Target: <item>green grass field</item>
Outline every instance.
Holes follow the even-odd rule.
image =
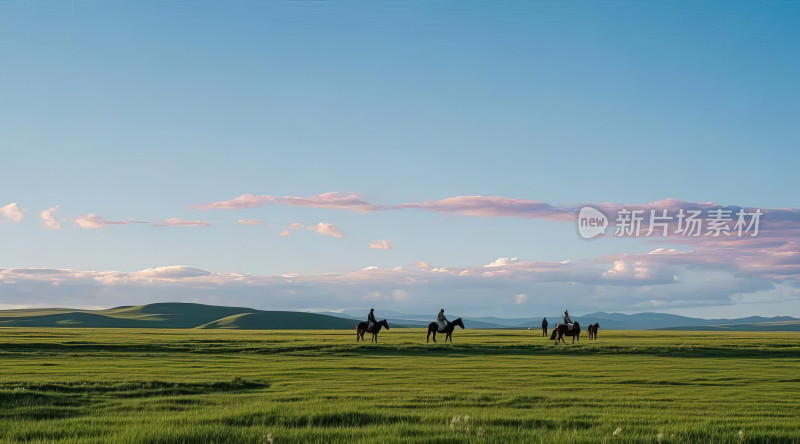
[[[454,345],[425,344],[422,329],[395,329],[381,333],[379,345],[357,344],[352,331],[259,331],[123,329],[44,329],[0,328],[0,438],[4,442],[126,442],[165,443],[192,442],[371,442],[800,442],[800,332],[728,332],[600,331],[600,340],[556,346],[534,331],[456,330]]]

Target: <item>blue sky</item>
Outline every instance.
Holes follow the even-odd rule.
[[[0,148],[4,162],[0,182],[0,207],[15,202],[24,219],[0,225],[0,268],[134,272],[179,265],[221,274],[249,273],[256,276],[346,274],[371,266],[389,269],[422,261],[441,267],[481,267],[499,258],[519,257],[519,262],[614,261],[610,256],[643,254],[663,245],[632,239],[581,240],[573,224],[536,217],[478,217],[455,213],[412,210],[356,212],[332,208],[274,205],[232,210],[199,210],[194,207],[246,194],[309,197],[331,192],[356,195],[375,205],[429,202],[459,196],[499,196],[571,207],[584,203],[644,204],[665,199],[771,209],[800,208],[796,122],[800,107],[796,78],[800,78],[800,6],[793,3],[461,2],[457,4],[336,2],[7,2],[0,5]],[[749,313],[754,305],[721,304],[724,291],[732,302],[739,286],[781,294],[764,312],[800,314],[796,272],[766,273],[751,287],[739,282],[740,268],[707,304],[685,303],[687,288],[664,290],[652,307],[602,299],[601,294],[622,292],[595,284],[580,291],[596,295],[585,302],[585,308],[627,311],[658,309],[699,313]],[[382,301],[391,308],[440,297],[465,311],[487,309],[485,299],[527,294],[531,312],[553,302],[538,294],[569,294],[570,281],[557,289],[527,282],[518,289],[496,280],[482,294],[459,296],[456,287],[402,288],[410,297]],[[139,302],[142,292],[104,288],[86,301],[56,288],[34,296],[9,277],[0,286],[0,305],[18,306],[26,303],[101,306]],[[368,303],[371,292],[393,293],[397,284],[354,289],[364,294],[320,300],[301,294],[280,303],[267,297],[243,301],[260,307],[341,308]],[[297,229],[292,237],[278,237],[293,222],[334,224],[343,238]],[[91,213],[110,221],[140,221],[148,223],[81,228],[75,221]],[[58,205],[59,230],[44,230],[40,212]],[[209,297],[237,300],[237,289],[222,285]],[[210,226],[157,226],[170,219],[209,222]],[[785,234],[773,247],[798,252]],[[391,250],[370,249],[370,241],[390,241]],[[495,308],[500,315],[520,309],[513,305]],[[244,218],[262,220],[260,225],[237,224]],[[737,266],[755,260],[743,252]]]

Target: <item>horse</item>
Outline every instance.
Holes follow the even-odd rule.
[[[597,332],[599,328],[599,324],[595,323],[594,325],[590,324],[587,328],[588,333],[589,335],[589,339],[597,339]]]
[[[452,342],[452,333],[454,330],[455,326],[460,326],[463,330],[465,327],[461,318],[459,318],[454,321],[446,323],[446,326],[442,332],[446,334],[445,343],[449,337],[451,344]],[[428,343],[430,339],[431,333],[433,333],[433,340],[436,344],[436,335],[438,331],[438,322],[431,322],[428,327],[428,332],[427,336],[426,343]]]
[[[377,343],[377,336],[382,327],[384,327],[389,331],[389,325],[385,319],[374,324],[372,334],[372,338],[371,342]],[[357,326],[357,342],[360,340],[365,340],[363,335],[367,332],[368,324],[367,322],[360,322]]]
[[[580,333],[580,326],[578,322],[573,322],[573,329],[569,330],[567,324],[558,324],[553,328],[552,333],[550,340],[555,340],[558,345],[559,341],[564,342],[563,336],[572,336],[572,343],[574,344],[576,337],[580,343],[579,337]]]

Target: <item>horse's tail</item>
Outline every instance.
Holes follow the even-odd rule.
[[[555,340],[557,331],[557,329],[553,329],[552,332],[550,339],[551,340]]]

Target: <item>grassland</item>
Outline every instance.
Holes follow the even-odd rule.
[[[602,331],[598,341],[556,346],[533,331],[457,330],[454,344],[425,344],[422,329],[395,329],[381,333],[381,344],[356,344],[351,331],[263,331],[123,329],[0,328],[0,439],[4,442],[128,442],[132,443],[227,442],[417,442],[446,443],[477,442],[800,442],[800,332],[728,332]]]

